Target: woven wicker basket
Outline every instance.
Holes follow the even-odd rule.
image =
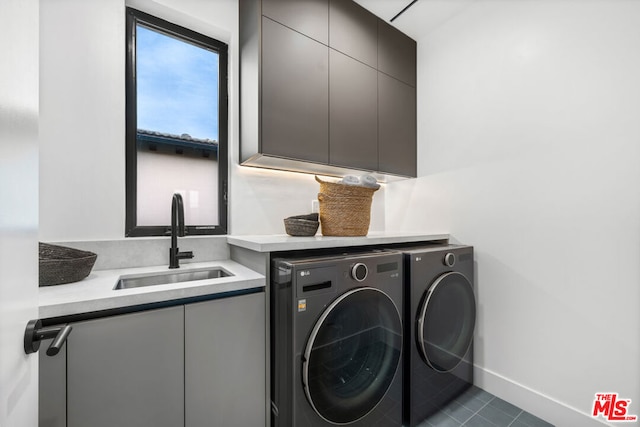
[[[374,193],[379,188],[373,188],[354,185],[348,185],[336,182],[323,181],[316,176],[315,179],[320,185],[320,190],[319,192],[330,196],[343,197],[372,197]]]
[[[80,281],[90,274],[97,257],[95,253],[41,242],[39,245],[39,286],[45,286],[62,284]]]
[[[378,189],[323,181],[316,176],[316,180],[320,183],[320,191],[318,195],[322,233],[325,236],[367,236],[370,222],[370,215],[373,193]]]

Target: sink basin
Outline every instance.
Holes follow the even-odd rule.
[[[156,273],[121,276],[113,290],[127,289],[166,284],[170,284],[219,278],[232,276],[234,275],[219,267],[214,267],[210,268],[196,269],[177,272]]]

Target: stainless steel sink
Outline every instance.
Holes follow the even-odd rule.
[[[232,276],[234,275],[219,267],[214,267],[210,268],[196,269],[177,272],[156,273],[133,275],[121,276],[113,290],[127,289],[157,285],[179,283],[192,281],[205,280]]]

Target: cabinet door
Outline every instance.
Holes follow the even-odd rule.
[[[327,164],[328,162],[328,47],[306,37],[267,18],[263,18],[261,108],[261,153],[287,158],[303,160]]]
[[[42,343],[40,351],[38,352],[39,362],[39,409],[38,413],[39,423],[39,427],[67,427],[66,414],[66,354],[67,344],[63,345],[58,354],[54,356],[50,356],[46,355],[46,349],[50,342],[49,340]]]
[[[378,73],[379,114],[378,131],[379,141],[379,170],[383,172],[412,177],[416,177],[416,89],[383,73]]]
[[[377,97],[377,78],[378,72],[374,69],[339,52],[330,50],[330,73],[331,77],[330,86],[330,164],[374,171],[378,170],[378,135],[377,122],[378,118]]]
[[[396,78],[414,87],[416,86],[416,42],[412,39],[389,24],[381,20],[378,20],[378,70]]]
[[[233,427],[264,426],[266,421],[266,369],[265,294],[261,292],[251,294],[187,305],[185,309],[185,389],[186,427],[217,426]]]
[[[353,1],[339,0],[331,0],[329,11],[329,46],[366,64],[376,68],[377,66],[377,60],[378,18],[374,15]]]
[[[328,0],[262,0],[262,14],[276,21],[324,44],[328,44]]]
[[[169,308],[98,319],[75,324],[67,342],[67,377],[68,427],[166,427],[184,426],[184,306]]]

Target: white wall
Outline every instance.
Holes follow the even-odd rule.
[[[41,114],[40,217],[40,239],[44,241],[62,241],[124,238],[125,200],[125,97],[124,83],[125,57],[125,0],[41,0],[40,107]],[[230,232],[234,234],[284,234],[282,218],[310,212],[312,199],[316,197],[318,186],[310,175],[255,170],[238,166],[238,33],[237,0],[202,1],[198,0],[131,0],[126,4],[227,42],[230,48],[229,71]],[[374,196],[371,231],[381,231],[384,227],[384,189]]]
[[[480,0],[418,41],[418,98],[419,178],[387,186],[386,223],[388,230],[411,231],[435,227],[449,230],[455,240],[476,246],[478,321],[475,345],[479,384],[560,426],[587,425],[595,392],[617,392],[633,401],[629,412],[640,415],[640,209],[640,1],[616,0]]]
[[[0,51],[2,55],[0,70],[0,196],[0,302],[0,426],[36,427],[38,423],[38,354],[25,356],[23,340],[27,322],[38,317],[38,266],[36,258],[37,248],[38,214],[38,28],[39,5],[37,0],[3,0],[0,4]]]
[[[123,237],[125,213],[124,136],[125,132],[124,111],[125,29],[123,0],[103,0],[88,2],[73,0],[41,0],[40,34],[40,240],[79,240],[95,238]]]

